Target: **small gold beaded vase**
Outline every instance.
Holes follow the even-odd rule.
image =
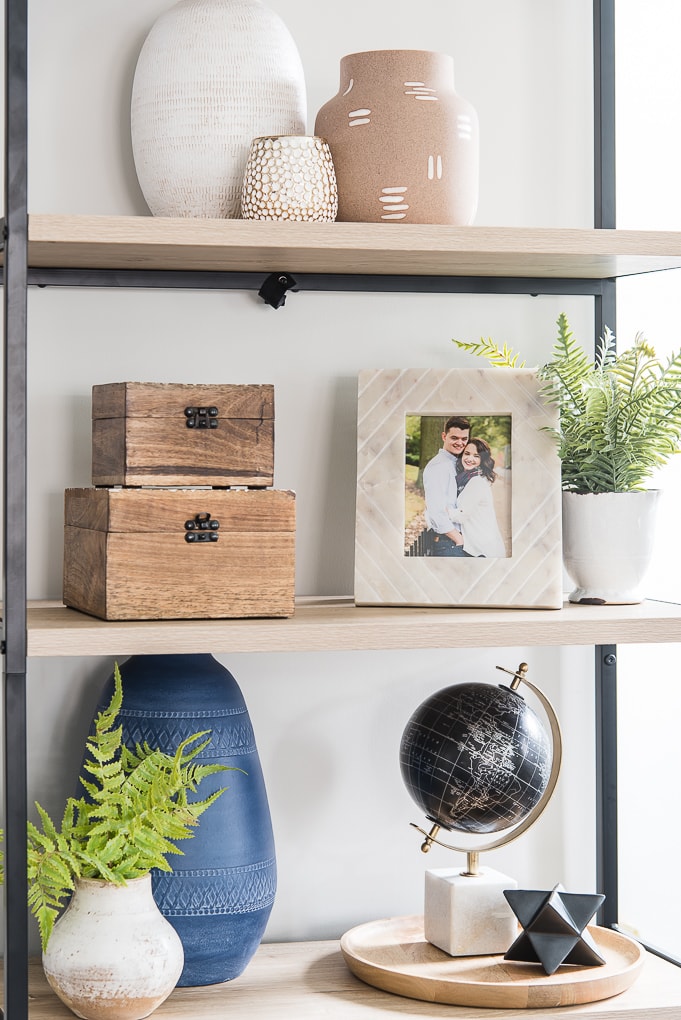
[[[323,138],[316,136],[279,135],[254,138],[252,142],[243,181],[241,210],[243,219],[332,222],[337,217],[338,197],[335,172],[329,147]]]

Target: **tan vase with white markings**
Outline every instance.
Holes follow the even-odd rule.
[[[445,54],[418,50],[382,50],[350,54],[341,59],[340,91],[316,115],[315,134],[326,139],[330,147],[337,179],[339,199],[338,220],[370,222],[468,225],[474,220],[478,198],[478,118],[473,106],[455,93],[453,57]]]

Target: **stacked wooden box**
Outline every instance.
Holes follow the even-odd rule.
[[[65,490],[64,604],[106,620],[262,617],[287,617],[294,612],[295,493],[272,489],[274,470],[274,393],[271,385],[199,385],[126,382],[92,387],[92,487]]]

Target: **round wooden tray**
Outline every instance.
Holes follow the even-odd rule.
[[[502,955],[453,958],[425,940],[421,915],[386,919],[367,923],[350,930],[341,938],[341,949],[346,962],[353,974],[370,985],[403,996],[433,1002],[460,1005],[505,1008],[547,1007],[587,1003],[610,997],[623,991],[633,983],[643,963],[644,950],[637,942],[609,929],[594,926],[588,929],[606,964],[593,967],[563,965],[552,975],[546,975],[540,965],[505,961]]]

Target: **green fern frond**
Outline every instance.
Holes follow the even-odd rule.
[[[604,336],[600,338],[596,348],[595,366],[598,371],[603,371],[616,366],[617,362],[616,339],[615,335],[609,327],[605,324],[604,329]]]
[[[107,758],[94,763],[85,763],[84,768],[95,777],[103,787],[119,786],[119,780],[123,774],[119,760],[111,760],[111,758]]]
[[[47,819],[49,834],[41,832],[30,822],[27,828],[27,858],[28,904],[37,920],[43,946],[47,944],[56,919],[63,909],[75,885],[75,879],[80,876],[80,865],[68,839],[57,831],[42,808],[36,804],[42,820]]]
[[[61,908],[50,906],[44,902],[31,902],[29,899],[29,906],[37,920],[42,947],[46,947],[53,930],[55,922],[61,912]]]
[[[657,356],[654,347],[639,333],[631,347],[618,355],[614,333],[606,326],[593,363],[572,333],[565,315],[561,314],[557,321],[558,332],[549,361],[539,371],[541,398],[558,409],[559,427],[546,430],[554,437],[561,463],[563,489],[578,492],[630,491],[642,488],[657,468],[678,452],[681,446],[681,349],[662,362]],[[515,367],[518,358],[507,348],[501,348],[491,339],[471,343],[453,341],[462,349],[486,358],[490,364]]]
[[[204,778],[229,770],[225,765],[200,763],[194,760],[210,744],[210,730],[191,735],[170,755],[145,743],[131,750],[122,743],[122,729],[118,718],[123,698],[122,679],[117,663],[114,669],[114,690],[109,704],[96,717],[92,733],[86,741],[86,756],[80,781],[86,796],[68,799],[59,829],[40,805],[36,805],[40,825],[27,825],[29,904],[38,922],[44,950],[56,921],[75,886],[76,878],[99,878],[119,885],[148,873],[153,868],[171,872],[167,857],[183,853],[175,843],[193,837],[200,815],[226,791],[221,787],[202,800],[192,799]]]
[[[127,870],[123,876],[114,868],[112,868],[102,860],[101,852],[99,847],[96,852],[89,852],[83,849],[82,856],[83,864],[82,873],[82,877],[104,880],[117,885],[124,885],[127,879],[131,877]]]
[[[476,342],[465,342],[453,338],[452,342],[461,349],[477,356],[484,357],[492,366],[501,367],[522,368],[526,366],[524,361],[518,363],[519,355],[505,344],[501,348],[490,338],[481,338]]]
[[[97,728],[96,735],[90,738],[86,742],[86,749],[92,756],[96,763],[103,763],[111,761],[119,751],[122,735],[122,727],[118,727],[113,730],[106,730]]]

